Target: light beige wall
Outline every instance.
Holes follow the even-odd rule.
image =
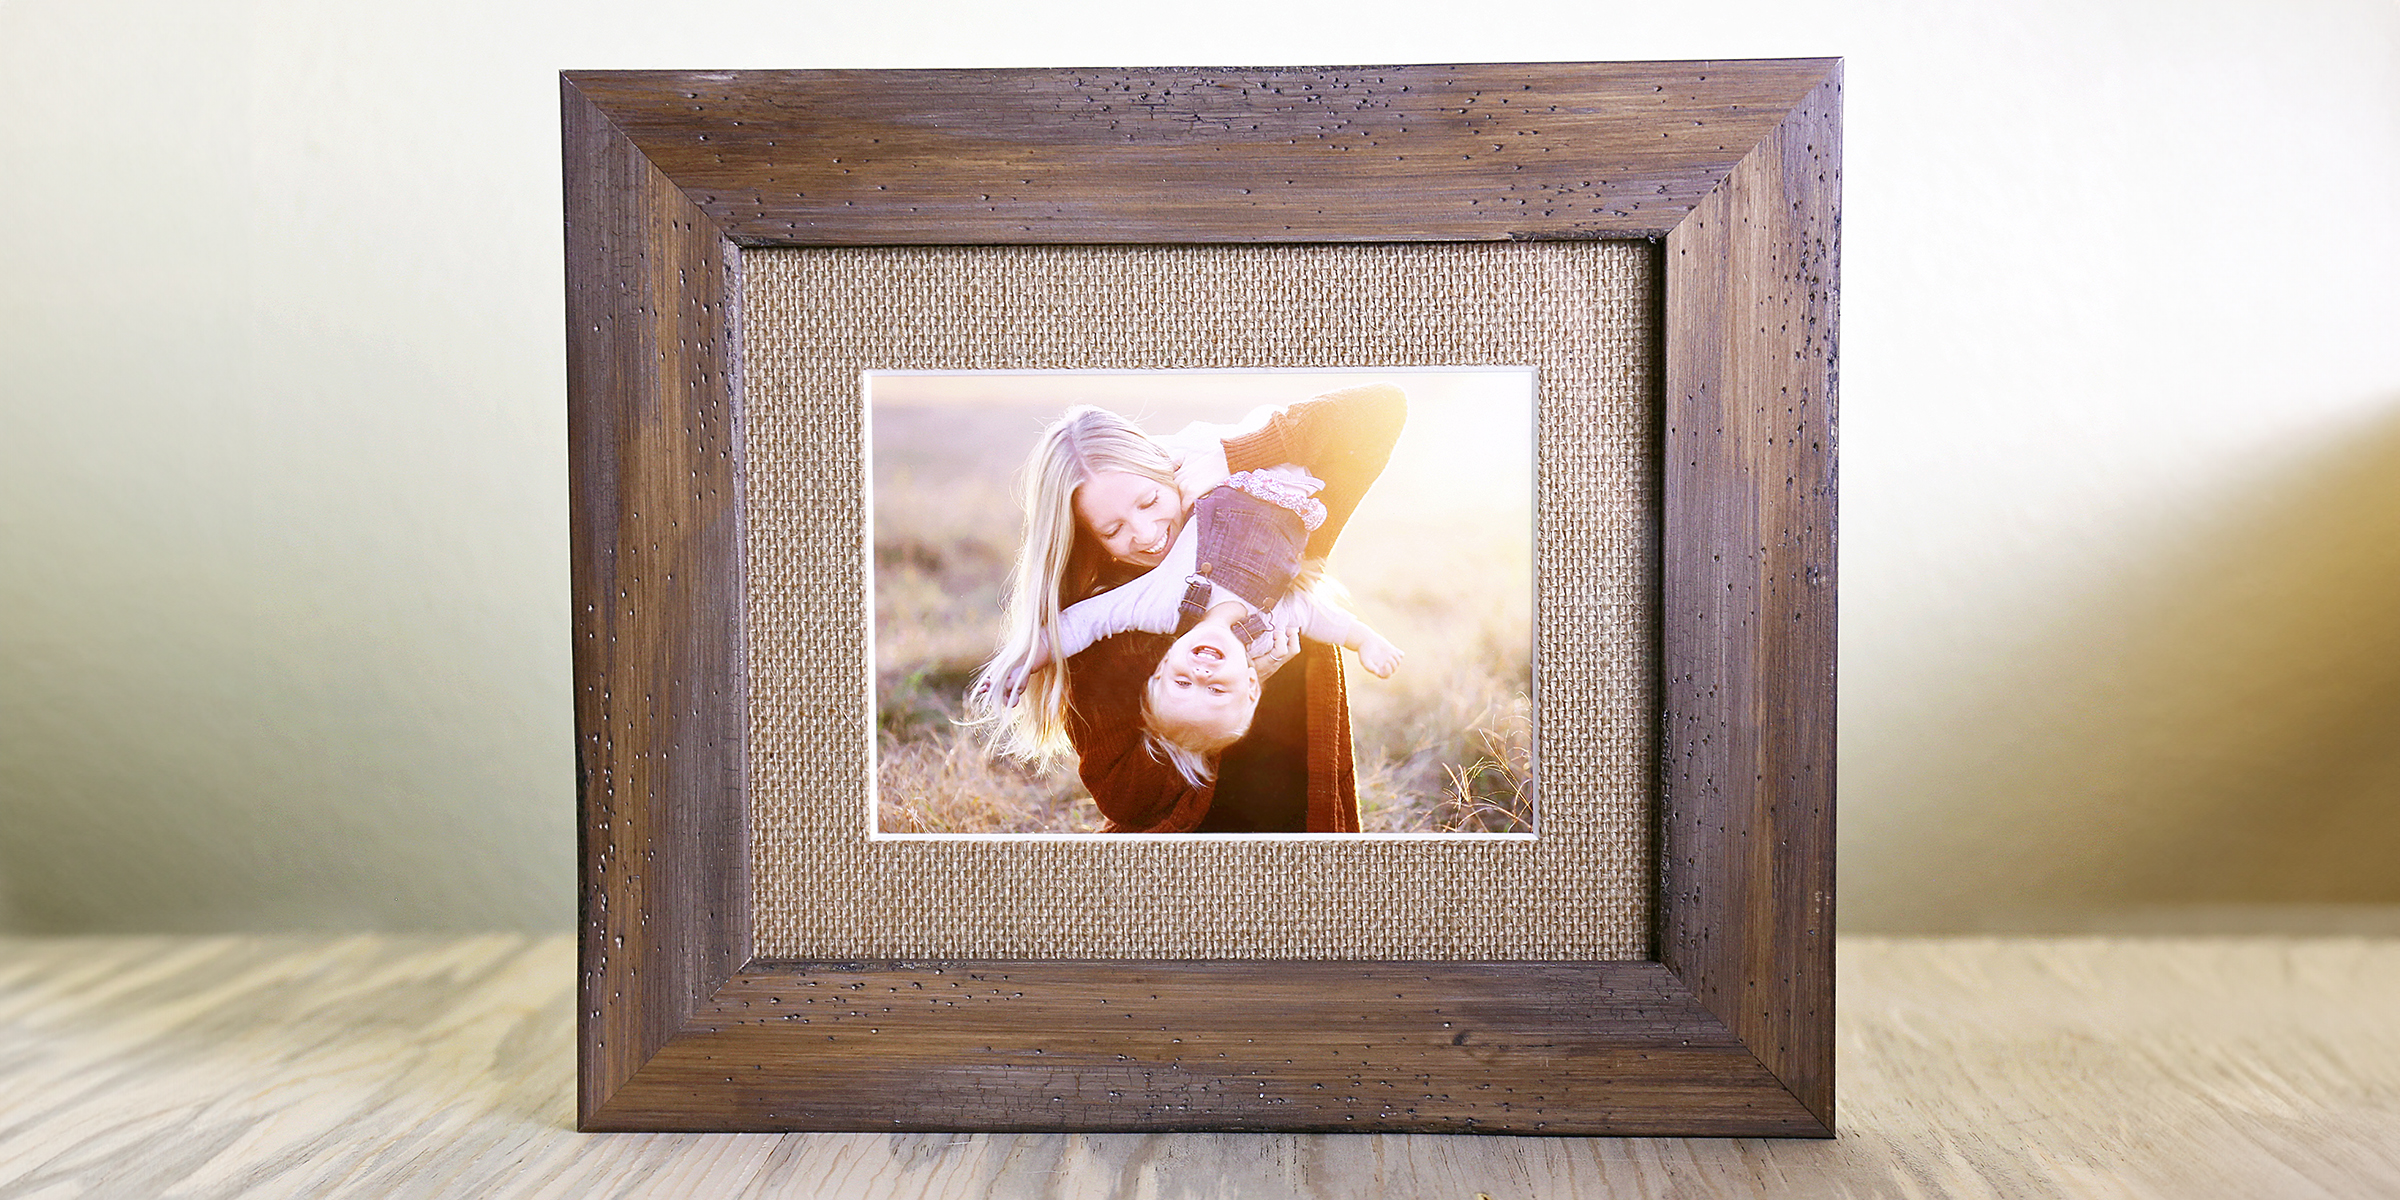
[[[2400,902],[2400,10],[2385,2],[2201,3],[1557,5],[1520,0],[1441,6],[612,3],[337,5],[5,0],[0,29],[0,926],[39,929],[563,927],[573,914],[555,70],[563,67],[1438,61],[1845,54],[1850,60],[1844,328],[1843,920],[1861,929],[2077,926],[2154,905]]]

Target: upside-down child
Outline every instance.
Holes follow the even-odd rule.
[[[1144,685],[1142,724],[1152,749],[1196,786],[1213,776],[1215,756],[1246,734],[1263,690],[1251,653],[1289,634],[1353,650],[1370,673],[1389,678],[1404,654],[1327,594],[1330,589],[1303,566],[1301,554],[1309,533],[1325,520],[1325,506],[1314,497],[1323,484],[1300,468],[1286,465],[1238,473],[1202,496],[1160,563],[1130,583],[1067,607],[1058,615],[1058,650],[1067,659],[1103,638],[1130,631],[1178,635]],[[1037,641],[1030,660],[1009,675],[1005,702],[1014,704],[1023,679],[1049,662],[1049,646]]]

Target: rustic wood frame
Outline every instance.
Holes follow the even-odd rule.
[[[1839,59],[1720,62],[1124,71],[566,72],[563,79],[577,756],[582,880],[579,1124],[586,1130],[1293,1130],[1831,1136],[1835,393],[1842,71]],[[740,260],[744,248],[773,245],[1453,241],[1636,237],[1665,243],[1660,854],[1656,962],[764,962],[751,959],[741,644]]]

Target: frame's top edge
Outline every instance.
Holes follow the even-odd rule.
[[[1755,146],[1821,87],[1839,87],[1842,59],[1812,58],[1343,67],[886,69],[561,72],[569,106],[613,130],[736,245],[1101,244],[1568,240],[1665,237]]]
[[[1565,60],[1418,63],[1260,64],[1171,64],[960,67],[634,68],[561,69],[559,76],[568,81],[700,79],[716,82],[771,78],[920,77],[985,78],[1007,76],[1054,76],[1062,74],[1142,74],[1175,75],[1225,73],[1463,72],[1498,68],[1542,71],[1623,68],[1662,68],[1701,70],[1721,68],[1812,68],[1829,70],[1845,61],[1841,55],[1809,57],[1583,61]]]

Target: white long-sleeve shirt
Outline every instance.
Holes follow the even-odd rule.
[[[1104,638],[1133,630],[1172,636],[1177,630],[1181,604],[1196,567],[1199,521],[1187,519],[1159,565],[1111,591],[1074,603],[1060,614],[1059,625],[1063,656],[1071,657]],[[1356,618],[1338,606],[1297,588],[1288,591],[1264,614],[1273,626],[1297,628],[1303,637],[1331,645],[1348,645],[1355,635]],[[1288,464],[1257,471],[1301,485],[1312,492],[1323,485],[1300,468]],[[1254,613],[1260,610],[1235,592],[1212,583],[1210,605],[1235,600]]]

